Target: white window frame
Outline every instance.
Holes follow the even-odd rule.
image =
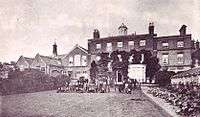
[[[146,40],[140,40],[140,43],[139,44],[141,47],[146,46]]]
[[[184,47],[184,41],[178,41],[177,43],[177,47],[180,47],[178,48],[183,47]]]
[[[83,55],[81,58],[82,61],[81,62],[82,66],[87,66],[87,56]]]
[[[123,42],[117,42],[117,46],[118,48],[122,48],[123,46]]]
[[[167,42],[163,42],[162,45],[164,47],[168,47],[169,45],[169,43]]]
[[[73,56],[70,56],[69,59],[69,66],[73,66]]]
[[[100,56],[96,56],[96,61],[98,61],[102,58]]]
[[[128,44],[130,46],[134,46],[134,41],[129,41]]]
[[[96,49],[101,49],[101,44],[99,43],[96,44]]]
[[[165,64],[169,64],[169,55],[167,54],[163,54],[162,57],[162,63]]]
[[[112,50],[112,43],[110,42],[106,44],[106,50],[109,52],[113,51]]]
[[[178,52],[177,57],[178,64],[183,64],[184,62],[184,54],[183,53],[179,53]]]
[[[74,54],[74,66],[81,66],[81,55],[80,54],[76,54],[75,56]]]

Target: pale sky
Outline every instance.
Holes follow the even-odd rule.
[[[179,29],[183,23],[187,26],[187,32],[192,34],[193,39],[200,39],[200,4],[199,0],[0,0],[0,60],[1,62],[17,61],[20,55],[23,55],[29,57],[33,57],[38,53],[45,55],[52,55],[52,46],[55,39],[58,46],[58,54],[66,54],[76,43],[86,48],[87,48],[87,40],[92,38],[93,29],[98,28],[102,37],[117,35],[117,28],[123,22],[129,27],[128,33],[130,34],[135,32],[139,34],[148,32],[148,24],[151,20],[155,25],[155,31],[159,36],[164,35],[174,35],[179,34]]]

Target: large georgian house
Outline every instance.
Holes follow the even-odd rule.
[[[157,35],[154,31],[154,24],[150,22],[148,29],[148,33],[144,34],[138,34],[134,33],[132,34],[128,34],[128,30],[127,26],[123,24],[118,28],[119,32],[119,35],[107,37],[100,37],[100,32],[96,29],[94,30],[93,35],[93,39],[89,39],[88,42],[88,50],[91,57],[90,64],[93,60],[97,61],[99,58],[100,53],[105,52],[111,53],[112,52],[116,50],[123,50],[128,52],[133,49],[137,50],[141,50],[143,49],[151,51],[153,55],[158,57],[157,58],[159,59],[159,63],[162,67],[163,68],[168,68],[168,70],[176,72],[183,71],[190,69],[192,66],[192,60],[191,53],[195,51],[194,42],[192,39],[192,35],[186,33],[186,25],[182,25],[181,29],[180,27],[179,34],[175,35],[163,36],[157,36]]]

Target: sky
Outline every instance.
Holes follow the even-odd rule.
[[[52,46],[55,40],[58,46],[58,54],[64,54],[68,52],[77,44],[83,47],[87,48],[87,40],[92,38],[93,30],[98,28],[101,37],[118,35],[118,28],[123,22],[127,25],[129,35],[135,32],[138,34],[148,33],[148,26],[149,22],[154,22],[155,27],[155,31],[159,36],[174,35],[179,34],[179,30],[182,24],[187,25],[187,33],[191,33],[193,39],[200,40],[200,4],[199,0],[0,0],[0,61],[2,62],[17,61],[20,56],[33,57],[38,53],[45,55],[52,55]]]

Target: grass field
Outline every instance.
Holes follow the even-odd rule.
[[[84,93],[80,94],[76,93],[56,93],[56,91],[47,91],[45,92],[30,93],[24,94],[12,95],[4,96],[2,97],[3,101],[2,106],[2,117],[170,117],[170,115],[163,110],[152,102],[140,91],[135,91],[134,94],[130,94],[108,93],[94,93],[96,94]]]

